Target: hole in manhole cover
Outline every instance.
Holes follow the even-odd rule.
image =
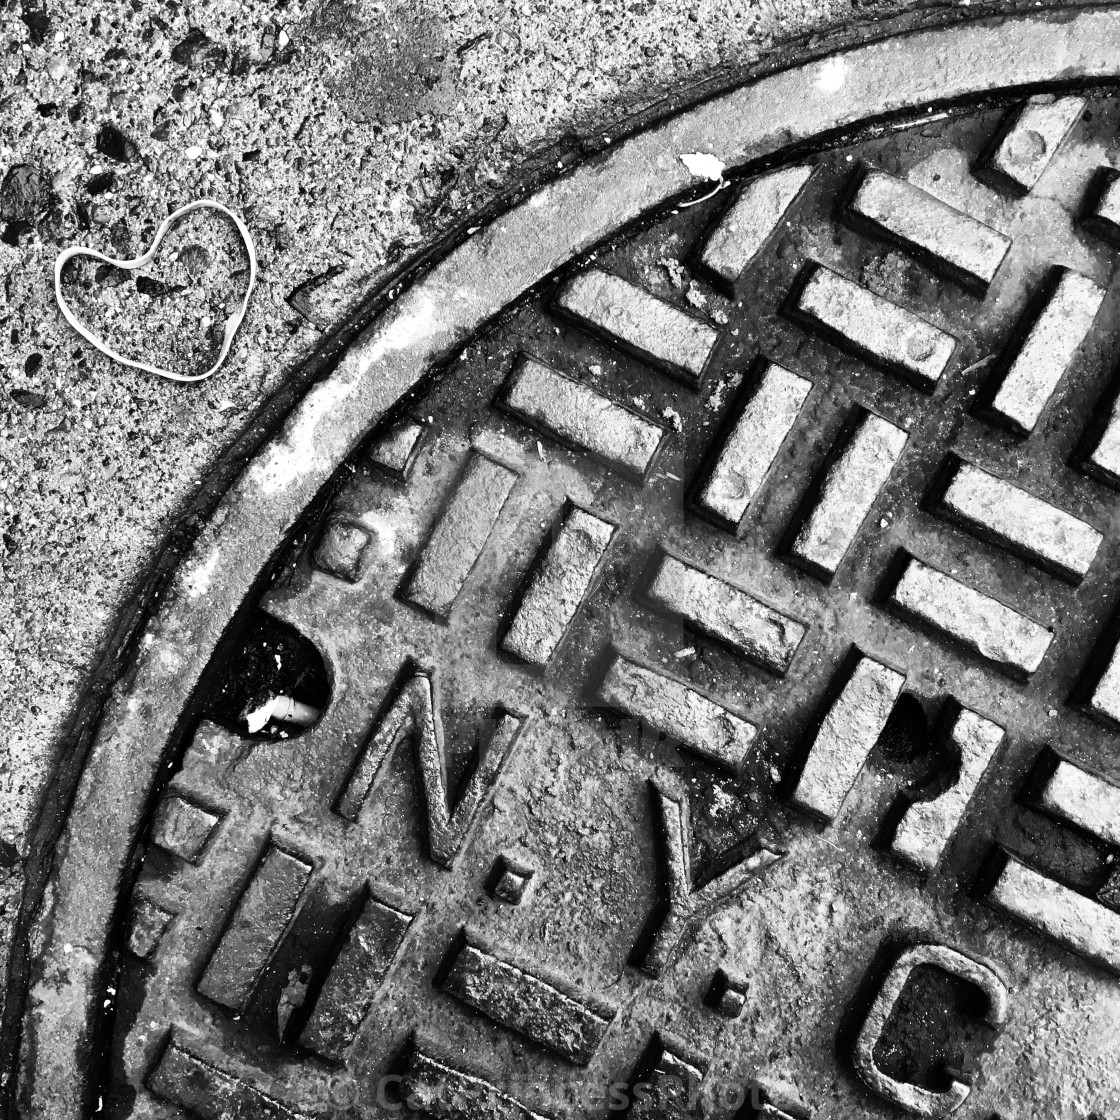
[[[307,725],[303,716],[312,712],[319,713],[326,708],[330,698],[330,685],[326,667],[318,648],[297,630],[262,612],[256,612],[227,654],[218,656],[214,670],[204,689],[205,701],[204,718],[231,732],[285,738],[302,733]],[[297,720],[290,719],[297,709],[276,700],[291,700],[308,711]],[[260,712],[251,730],[246,717]]]

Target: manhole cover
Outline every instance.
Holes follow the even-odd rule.
[[[1112,1041],[1120,966],[1120,790],[1112,782],[1120,671],[1113,655],[1120,431],[1109,395],[1118,321],[1111,281],[1120,229],[1116,160],[1118,16],[1100,9],[917,32],[772,75],[668,120],[546,187],[476,233],[396,299],[233,486],[161,608],[102,720],[46,896],[22,1045],[25,1116],[372,1117],[419,1109],[434,1117],[769,1116],[1106,1116],[1119,1102]],[[731,182],[708,196],[680,156],[715,154]]]

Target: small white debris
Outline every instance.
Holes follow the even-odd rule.
[[[268,696],[258,707],[242,713],[249,733],[254,734],[260,731],[270,722],[274,720],[279,723],[289,723],[305,727],[314,723],[319,717],[320,711],[286,696]],[[280,737],[287,737],[283,732]]]
[[[822,66],[816,83],[819,90],[828,93],[836,92],[842,87],[846,79],[847,63],[842,57],[834,57],[825,61]]]
[[[47,67],[47,73],[51,80],[56,82],[60,81],[65,77],[68,67],[68,62],[65,56],[57,56],[49,61]]]
[[[275,698],[270,698],[261,705],[245,715],[247,728],[250,734],[255,734],[264,728],[270,720],[275,702]]]
[[[719,410],[723,404],[728,390],[731,386],[731,379],[718,381],[711,392],[707,402],[707,408],[714,410]]]
[[[542,463],[548,463],[541,441],[537,439],[536,444],[537,456]]]
[[[695,284],[691,284],[686,292],[686,301],[693,306],[703,310],[707,310],[707,295]]]
[[[695,647],[690,646],[677,651],[674,655],[675,658],[680,660],[694,658],[698,655]]]
[[[201,157],[203,149],[199,146],[193,145],[184,150],[184,157],[189,160],[196,160]]]
[[[693,153],[681,154],[679,158],[692,175],[715,182],[721,182],[726,165],[717,157],[709,153]]]
[[[672,258],[662,257],[659,262],[668,274],[669,279],[673,286],[679,289],[683,289],[688,282],[688,276],[685,268],[680,261]]]
[[[662,415],[670,424],[674,431],[680,432],[682,428],[682,421],[680,415],[673,408],[666,406],[662,411]]]

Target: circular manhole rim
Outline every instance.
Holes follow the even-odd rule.
[[[1116,77],[1120,38],[1120,9],[1098,7],[1021,15],[907,32],[843,50],[761,77],[668,118],[547,184],[442,258],[354,340],[333,373],[310,390],[223,497],[190,551],[138,644],[134,662],[102,714],[61,840],[36,932],[38,948],[23,1024],[20,1095],[24,1116],[79,1120],[95,1092],[96,1044],[104,964],[123,875],[164,756],[184,710],[224,631],[304,512],[357,444],[395,402],[508,304],[605,238],[699,186],[679,155],[710,151],[734,172],[853,127],[886,120],[924,108],[1012,90],[1062,87]]]

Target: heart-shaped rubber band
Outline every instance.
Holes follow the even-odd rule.
[[[227,357],[235,335],[245,316],[257,276],[257,259],[251,234],[239,216],[220,203],[209,200],[196,200],[173,212],[158,228],[151,246],[141,257],[126,261],[113,259],[95,250],[78,246],[67,248],[58,257],[55,264],[55,292],[57,301],[67,322],[85,339],[103,353],[122,364],[177,382],[195,382],[207,379],[219,369]],[[200,374],[182,374],[125,357],[89,331],[76,317],[64,298],[61,279],[63,267],[72,257],[85,256],[130,271],[143,267],[154,257],[166,233],[186,214],[201,209],[213,209],[227,216],[235,225],[246,247],[249,261],[249,278],[246,292],[239,308],[226,322],[223,342],[219,355],[210,369]]]

